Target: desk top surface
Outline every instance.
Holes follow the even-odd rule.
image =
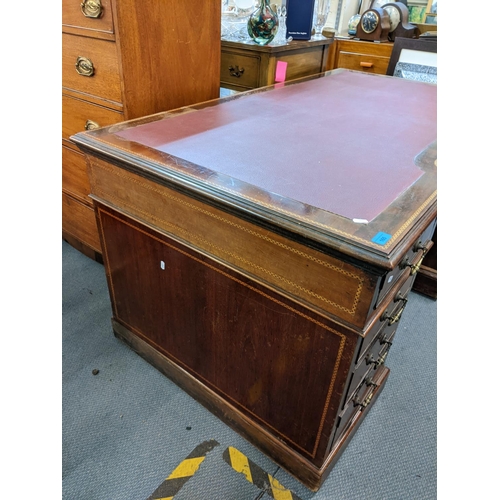
[[[96,151],[124,161],[129,169],[181,185],[231,208],[238,208],[266,222],[317,240],[343,246],[348,243],[354,253],[367,251],[388,257],[412,228],[429,222],[436,214],[437,86],[395,78],[344,70],[335,70],[327,73],[253,91],[76,135],[73,139],[86,152]]]

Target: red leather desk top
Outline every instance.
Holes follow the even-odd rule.
[[[321,78],[278,88],[271,92],[254,93],[209,107],[115,132],[115,136],[150,147],[265,190],[350,219],[372,220],[397,198],[424,173],[414,163],[415,157],[437,139],[437,87],[433,85],[386,77],[375,78],[362,73],[345,71],[332,78]]]

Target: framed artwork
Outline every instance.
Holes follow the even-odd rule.
[[[404,63],[436,68],[436,78],[437,76],[437,40],[428,40],[407,38],[397,37],[394,44],[386,74],[388,75],[395,76],[395,69],[399,63]]]
[[[426,17],[425,22],[428,24],[437,24],[437,0],[428,0],[427,6],[426,9]]]

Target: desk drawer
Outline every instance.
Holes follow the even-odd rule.
[[[221,66],[220,73],[221,87],[225,84],[242,87],[248,89],[259,87],[260,71],[260,57],[248,56],[231,52],[221,52]]]
[[[115,43],[111,41],[101,40],[67,34],[63,34],[62,83],[64,87],[85,94],[93,95],[105,100],[117,103],[121,103],[121,84]]]
[[[62,17],[63,31],[69,30],[90,36],[101,33],[110,34],[114,31],[112,13],[110,0],[63,0],[62,7]]]
[[[405,271],[407,267],[416,266],[423,255],[424,249],[425,247],[427,252],[432,239],[437,221],[435,219],[424,231],[416,243],[412,246],[394,269],[390,272],[386,274],[377,299],[376,307],[378,307],[383,300],[396,283],[397,281]]]
[[[101,127],[117,123],[124,121],[123,113],[119,112],[78,99],[63,95],[62,100],[62,125],[63,139],[69,140],[69,136],[85,130],[89,126],[86,124],[90,121]]]
[[[358,414],[365,410],[371,403],[374,395],[381,383],[382,376],[387,370],[383,365],[378,367],[369,374],[360,386],[358,390],[350,400],[342,411],[338,418],[337,425],[333,442],[336,443],[343,435],[348,428],[350,424]]]
[[[379,320],[374,324],[366,334],[361,343],[356,358],[356,364],[362,356],[363,357],[375,338],[379,338],[387,336],[388,331],[396,328],[407,302],[407,298],[415,279],[415,275],[410,275],[395,294],[393,298],[386,307],[384,313],[381,315]]]
[[[349,401],[360,389],[360,387],[364,382],[372,377],[378,367],[384,365],[397,327],[385,332],[380,336],[380,341],[376,340],[370,347],[360,361],[352,376],[346,401]]]
[[[387,69],[389,62],[389,58],[366,54],[351,53],[345,52],[339,52],[338,67],[343,68],[377,74],[386,74]]]

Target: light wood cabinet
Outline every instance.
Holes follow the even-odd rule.
[[[84,157],[68,138],[80,131],[106,126],[132,119],[216,98],[219,94],[220,38],[220,2],[216,0],[203,0],[168,2],[154,0],[145,4],[137,0],[62,0],[62,154],[63,238],[90,257],[99,259],[101,251],[92,203],[89,197],[89,185]]]
[[[376,74],[386,74],[387,69],[393,46],[392,42],[379,43],[349,39],[342,39],[336,38],[333,44],[329,60],[329,64],[333,69],[342,68]]]

